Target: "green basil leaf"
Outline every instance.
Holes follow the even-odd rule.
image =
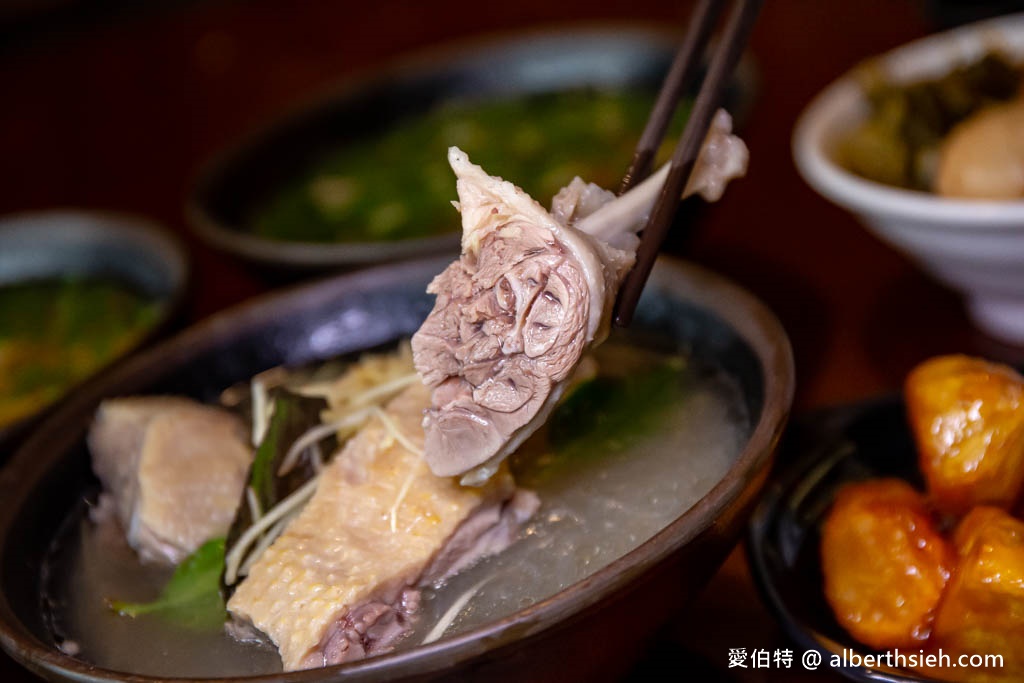
[[[220,588],[220,578],[224,565],[225,539],[219,538],[206,542],[179,565],[157,599],[143,603],[132,603],[115,600],[110,601],[111,607],[120,614],[133,617],[144,615],[158,615],[184,627],[202,630],[218,628],[226,618],[225,604]]]

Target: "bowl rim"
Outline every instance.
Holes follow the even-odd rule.
[[[60,206],[46,209],[18,211],[0,215],[0,236],[23,232],[31,235],[46,224],[46,230],[63,232],[70,236],[80,236],[90,232],[102,231],[126,241],[132,245],[147,249],[161,257],[174,277],[174,284],[179,288],[188,278],[190,263],[183,241],[163,224],[148,216],[119,210],[70,206]]]
[[[133,345],[110,359],[84,379],[70,385],[57,397],[31,414],[12,423],[0,426],[0,446],[9,439],[13,441],[39,419],[79,390],[108,371],[121,360],[148,346],[166,333],[183,308],[191,281],[191,262],[182,240],[160,223],[144,215],[115,210],[66,206],[46,209],[18,211],[0,216],[0,241],[23,234],[29,240],[35,239],[38,231],[43,230],[54,236],[53,241],[69,240],[85,242],[96,239],[92,236],[101,233],[109,238],[116,238],[119,246],[147,252],[165,264],[169,276],[167,293],[153,299],[160,305],[157,317]],[[32,281],[37,278],[31,276],[3,281],[0,286]],[[0,452],[0,465],[5,461]],[[51,279],[51,274],[39,279]]]
[[[873,57],[848,71],[816,95],[798,117],[791,140],[791,151],[800,175],[817,192],[847,209],[864,214],[906,219],[926,223],[931,230],[937,227],[953,230],[987,228],[999,231],[1024,227],[1024,199],[1003,201],[947,198],[925,192],[894,187],[858,176],[836,162],[829,150],[838,133],[848,131],[850,120],[864,106],[863,91],[856,75],[867,65],[878,66],[898,80],[905,80],[911,71],[927,72],[936,61],[945,58],[950,62],[977,54],[1003,37],[1024,44],[1024,12],[981,21],[920,38]]]
[[[795,378],[792,348],[781,323],[765,305],[738,285],[701,267],[663,258],[656,266],[651,283],[675,282],[676,292],[695,291],[699,307],[708,309],[713,298],[715,315],[732,328],[754,354],[761,367],[764,390],[762,411],[746,442],[725,475],[698,502],[641,545],[586,578],[525,609],[462,634],[405,650],[342,665],[284,673],[210,680],[267,682],[272,681],[314,681],[332,678],[423,675],[435,673],[572,622],[668,558],[673,552],[713,528],[721,514],[750,488],[763,484],[792,406]],[[215,315],[118,366],[105,380],[111,387],[147,373],[147,369],[162,362],[164,356],[183,349],[201,349],[217,343],[222,338],[245,333],[305,297],[320,301],[341,293],[378,288],[411,281],[410,272],[437,273],[441,258],[382,266],[268,294]],[[51,416],[29,439],[0,472],[0,493],[8,503],[0,507],[0,559],[4,554],[12,523],[36,486],[54,464],[33,454],[60,436],[54,427],[85,422],[105,392],[104,383],[99,383]],[[0,645],[22,663],[39,673],[55,672],[82,681],[136,681],[177,680],[105,670],[69,656],[40,640],[16,617],[5,595],[0,591]],[[242,328],[234,333],[228,331],[233,324]]]

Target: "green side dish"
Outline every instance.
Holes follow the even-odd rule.
[[[904,84],[892,84],[880,73],[867,68],[862,77],[871,113],[865,122],[840,143],[837,153],[840,161],[850,170],[867,179],[894,186],[925,191],[932,190],[940,143],[954,127],[984,107],[1011,99],[1019,93],[1024,82],[1024,68],[999,52],[992,52],[974,62],[959,67],[939,78]]]
[[[250,228],[262,238],[306,242],[369,242],[428,237],[458,230],[459,220],[450,203],[456,198],[453,177],[445,159],[448,146],[457,145],[490,173],[511,180],[544,204],[575,176],[614,190],[627,167],[655,97],[650,92],[577,90],[492,101],[448,103],[424,115],[404,121],[378,135],[352,142],[326,153],[303,177],[284,187],[251,215]],[[684,118],[683,111],[673,125],[677,135]]]
[[[56,400],[71,386],[89,376],[118,355],[129,349],[157,321],[159,304],[128,288],[110,280],[43,280],[0,287],[0,428],[26,417]]]

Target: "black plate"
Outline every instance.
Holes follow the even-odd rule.
[[[780,461],[789,464],[783,477],[771,484],[752,517],[748,538],[748,553],[754,578],[762,595],[788,635],[804,650],[819,650],[825,662],[820,669],[828,671],[830,658],[847,651],[870,655],[874,652],[857,642],[837,623],[825,598],[820,565],[820,527],[839,488],[847,483],[880,477],[896,477],[907,481],[920,491],[925,489],[917,465],[917,456],[902,400],[895,396],[865,403],[826,410],[795,421],[781,446]],[[860,665],[834,668],[851,680],[877,682],[919,682],[935,680],[902,671],[871,669]]]
[[[459,233],[422,238],[376,242],[316,243],[270,240],[251,233],[246,223],[255,206],[309,168],[326,151],[355,139],[377,134],[405,118],[427,112],[443,102],[466,98],[483,99],[593,87],[657,89],[670,64],[680,37],[674,32],[636,25],[612,25],[600,27],[566,26],[461,42],[407,57],[345,84],[292,111],[215,158],[200,175],[185,209],[189,222],[199,236],[219,248],[247,260],[280,270],[298,271],[356,266],[458,251]],[[750,108],[754,78],[748,59],[742,62],[726,95],[726,103],[738,126]]]

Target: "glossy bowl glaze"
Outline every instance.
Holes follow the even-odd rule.
[[[1024,200],[996,201],[954,199],[885,185],[861,177],[847,170],[835,159],[836,144],[868,115],[868,104],[855,69],[827,87],[810,103],[797,122],[792,141],[794,159],[804,180],[824,197],[855,214],[872,233],[910,257],[935,278],[963,293],[970,316],[978,327],[998,339],[1024,345],[1024,219]],[[1024,13],[981,22],[918,40],[871,60],[869,64],[897,83],[941,76],[959,64],[976,58],[996,47],[1024,61]]]
[[[677,34],[659,28],[627,25],[569,26],[492,36],[455,43],[405,57],[351,80],[284,115],[264,129],[256,131],[211,161],[199,176],[185,208],[188,221],[198,236],[220,249],[248,261],[279,271],[334,270],[459,251],[458,216],[452,212],[452,233],[429,237],[375,242],[295,242],[268,239],[254,234],[246,224],[256,205],[284,185],[300,176],[326,151],[354,140],[376,135],[400,121],[427,112],[443,103],[463,99],[484,100],[585,88],[655,90],[668,69],[679,39]],[[751,103],[754,76],[750,60],[743,60],[727,93],[727,105],[738,123],[744,119]]]
[[[117,213],[82,210],[51,210],[10,215],[0,218],[0,286],[36,280],[93,277],[110,278],[133,288],[159,303],[160,307],[153,324],[134,346],[132,350],[152,341],[166,329],[181,305],[188,282],[188,266],[186,256],[178,241],[146,218]],[[49,404],[34,415],[5,426],[0,424],[0,463],[4,462],[14,442],[54,404]]]
[[[640,653],[645,639],[707,581],[737,541],[766,476],[792,401],[794,377],[790,343],[775,317],[752,296],[714,274],[694,266],[664,261],[657,264],[633,326],[673,339],[686,354],[716,364],[736,382],[752,423],[749,438],[725,476],[693,507],[633,551],[551,597],[485,626],[424,646],[325,669],[255,677],[263,681],[426,679],[451,675],[463,680],[613,680]],[[273,295],[217,315],[122,365],[43,423],[0,474],[0,645],[31,670],[54,679],[76,681],[153,680],[100,669],[60,652],[48,631],[40,605],[41,563],[62,519],[93,482],[83,435],[100,400],[108,396],[144,393],[178,393],[214,402],[222,389],[276,364],[298,365],[388,343],[412,334],[431,308],[433,299],[423,292],[428,281],[448,263],[445,259],[402,263],[347,275]]]

